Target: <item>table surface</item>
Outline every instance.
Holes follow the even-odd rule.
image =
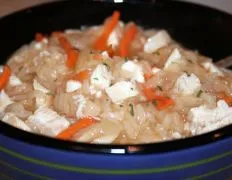
[[[49,2],[54,1],[56,0],[0,0],[0,17],[8,14],[15,11],[19,10],[23,8],[32,6],[37,4]],[[202,4],[209,5],[216,8],[226,11],[232,14],[232,0],[181,0],[184,1],[190,1]]]

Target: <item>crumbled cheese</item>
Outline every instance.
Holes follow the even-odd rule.
[[[73,80],[69,80],[68,82],[67,80],[66,87],[66,92],[69,92],[67,93],[72,92],[73,92],[81,88],[82,86],[82,84],[78,81]]]
[[[55,136],[61,132],[65,129],[70,125],[69,121],[65,118],[57,114],[57,112],[56,112],[51,109],[44,107],[40,107],[35,111],[33,115],[29,116],[28,120],[26,122],[31,128],[40,133],[43,134],[50,136]]]
[[[35,90],[34,92],[36,105],[37,108],[42,107],[49,107],[52,103],[52,97],[53,99],[52,95],[47,94],[42,92],[42,91]]]
[[[103,57],[103,59],[108,59],[109,57],[109,55],[107,51],[103,51],[101,54]]]
[[[200,89],[201,85],[199,78],[195,75],[194,74],[188,75],[185,73],[183,73],[177,80],[175,84],[175,91],[183,95],[190,95],[194,93]]]
[[[181,58],[182,58],[181,54],[177,48],[175,48],[172,52],[170,56],[168,58],[164,66],[164,69],[166,69],[173,64],[180,64],[181,62]]]
[[[84,96],[82,95],[77,95],[73,97],[77,104],[76,117],[79,118],[83,117],[84,116],[83,112],[84,108],[86,105],[86,100]]]
[[[33,84],[34,91],[35,90],[42,91],[44,93],[49,93],[50,91],[39,83],[36,79],[34,79]]]
[[[227,125],[232,124],[232,107],[229,107],[225,101],[223,100],[219,100],[217,103],[217,107],[213,109],[210,109],[208,108],[204,105],[197,107],[193,108],[189,111],[188,118],[190,120],[190,124],[189,128],[193,135],[200,134],[207,132],[212,131],[221,127],[223,127]]]
[[[11,75],[9,79],[9,83],[11,86],[15,86],[22,85],[22,81],[16,76],[15,75]]]
[[[106,88],[106,92],[107,94],[111,99],[114,103],[118,104],[122,103],[125,99],[138,95],[138,91],[137,90],[135,84],[129,81],[119,81],[110,87]]]
[[[156,67],[153,67],[152,70],[152,74],[155,74],[161,71],[162,70]]]
[[[140,66],[134,62],[132,61],[128,61],[126,62],[123,64],[122,64],[121,68],[123,73],[127,78],[131,78],[131,80],[134,80],[140,83],[143,83],[144,81],[144,74],[141,66]]]
[[[173,138],[177,139],[182,138],[182,135],[178,132],[173,132],[172,134]]]
[[[2,119],[2,121],[7,123],[13,126],[23,130],[28,131],[29,131],[30,133],[31,129],[28,125],[26,125],[24,121],[20,119],[12,113],[6,113]]]
[[[92,74],[90,79],[91,85],[92,85],[97,88],[100,89],[104,89],[110,86],[112,77],[111,73],[105,65],[101,64],[99,64],[95,69]]]
[[[6,94],[4,90],[3,89],[0,93],[0,119],[3,115],[4,111],[7,106],[13,103],[13,101],[11,101],[10,97]]]
[[[169,35],[166,31],[162,30],[158,32],[153,36],[148,39],[144,46],[144,52],[148,53],[152,53],[156,51],[158,49],[167,45],[171,42],[171,39]]]
[[[203,61],[202,66],[211,73],[214,73],[218,75],[219,76],[223,76],[223,72],[218,69],[212,62],[206,61],[208,62],[204,62]]]
[[[34,49],[40,50],[43,46],[44,45],[48,43],[48,39],[47,38],[43,38],[41,42],[35,42],[34,47],[36,48]]]

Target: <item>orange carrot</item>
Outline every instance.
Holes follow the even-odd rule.
[[[42,35],[44,34],[38,33],[35,34],[35,39],[37,42],[41,42],[45,37]]]
[[[66,129],[57,135],[56,138],[60,139],[67,140],[71,139],[77,132],[97,122],[96,121],[94,118],[90,117],[86,117],[84,118],[83,118],[79,120],[75,123],[70,126]]]
[[[137,32],[137,28],[135,24],[133,23],[132,23],[128,25],[127,29],[126,29],[121,41],[119,45],[119,55],[122,57],[127,57],[129,54],[129,49],[131,44],[135,37]]]
[[[76,80],[82,82],[87,79],[90,75],[90,71],[91,70],[88,69],[84,70],[73,76],[71,79]]]
[[[11,73],[11,68],[10,70],[9,66],[5,65],[3,68],[3,71],[0,76],[0,90],[1,90],[5,87],[9,80]]]
[[[65,51],[67,55],[67,57],[66,66],[71,69],[74,68],[79,56],[79,52],[74,49],[73,48],[71,44],[62,34],[63,33],[57,32],[53,32],[53,35],[57,37],[60,45]]]
[[[161,100],[157,100],[156,105],[155,107],[159,110],[162,110],[172,105],[174,105],[174,101],[171,99],[167,97],[165,97]]]
[[[107,47],[106,50],[108,53],[109,57],[113,57],[115,53],[114,52],[112,45],[111,45]]]
[[[109,36],[113,30],[117,25],[120,18],[120,12],[118,11],[114,11],[112,16],[111,16],[110,20],[105,23],[104,29],[102,33],[97,39],[94,43],[93,46],[94,49],[103,51],[104,50],[107,48],[107,41]]]
[[[228,96],[223,92],[219,92],[218,94],[217,92],[217,96],[219,99],[223,99],[229,106],[232,106],[232,96]]]
[[[163,100],[164,97],[162,96],[158,96],[156,93],[154,88],[147,87],[143,86],[143,92],[147,100],[148,101],[159,100]]]
[[[144,76],[145,80],[149,80],[153,75],[154,74],[149,73],[145,73]]]
[[[63,36],[59,36],[58,39],[59,43],[61,46],[66,52],[67,53],[71,48],[72,50],[72,46],[67,39]]]
[[[67,54],[68,56],[68,58],[66,62],[66,66],[71,69],[72,68],[74,68],[79,56],[79,54],[76,50],[72,49],[69,49]]]
[[[143,88],[143,92],[148,102],[149,101],[154,101],[155,103],[155,105],[158,110],[162,110],[174,104],[174,102],[171,98],[163,96],[156,95],[155,89],[154,88],[144,87]]]

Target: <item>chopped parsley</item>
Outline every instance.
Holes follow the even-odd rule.
[[[92,79],[96,80],[100,80],[96,77]]]
[[[157,105],[157,101],[155,99],[153,102],[152,100],[152,103],[155,107]]]
[[[47,92],[49,93],[45,93],[50,96],[54,96],[55,94],[51,92]]]
[[[158,85],[156,86],[158,90],[159,89],[161,91],[163,91],[163,88],[161,86]]]
[[[199,90],[196,95],[196,97],[200,97],[203,92],[202,90]]]
[[[160,52],[156,51],[154,54],[158,56],[160,56]]]
[[[187,59],[188,62],[192,64],[193,64],[193,61],[189,59]]]
[[[134,109],[133,104],[129,104],[130,108],[130,112],[131,116],[134,116]]]
[[[186,76],[190,77],[190,75],[187,71],[183,71],[188,75]]]
[[[106,63],[104,61],[103,65],[104,65],[108,68],[106,69],[110,69],[110,66]]]
[[[128,60],[127,56],[124,60],[126,63]]]

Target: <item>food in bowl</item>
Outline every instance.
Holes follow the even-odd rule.
[[[200,54],[196,51],[188,50],[173,40],[167,31],[151,29],[146,30],[132,22],[126,23],[120,21],[120,13],[115,11],[112,16],[106,19],[103,25],[86,27],[62,32],[54,32],[49,36],[37,33],[34,41],[22,47],[10,57],[6,65],[1,67],[0,86],[1,90],[0,101],[0,114],[2,121],[29,132],[40,134],[60,139],[80,142],[97,143],[131,144],[148,143],[183,138],[208,132],[232,123],[232,72],[221,69],[214,65],[211,59]]]

